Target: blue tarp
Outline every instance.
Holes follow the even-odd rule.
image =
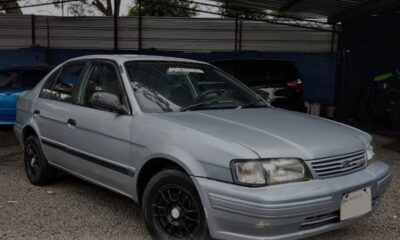
[[[260,58],[265,59],[288,60],[295,61],[301,75],[304,86],[304,96],[306,101],[313,102],[318,102],[324,105],[334,105],[335,90],[336,56],[329,54],[299,53],[277,53],[255,52],[220,52],[202,53],[168,52],[153,50],[144,50],[139,53],[142,54],[165,55],[176,57],[180,57],[206,61],[211,61],[227,59],[244,59],[248,58],[255,59]],[[116,52],[103,50],[57,49],[31,48],[33,49],[3,50],[0,51],[0,69],[12,66],[24,66],[37,65],[43,63],[47,63],[55,66],[70,58],[91,54],[111,54]],[[138,51],[120,51],[121,54],[127,53],[132,54],[138,54]]]

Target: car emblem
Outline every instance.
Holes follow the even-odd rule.
[[[345,168],[350,166],[350,162],[352,161],[344,161],[342,164],[342,168]]]

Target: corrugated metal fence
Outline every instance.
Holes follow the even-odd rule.
[[[53,17],[22,15],[24,16],[0,15],[0,49],[12,49],[25,48],[35,45],[51,48],[74,49],[96,49],[115,50],[116,45],[119,50],[140,50],[139,46],[143,49],[150,49],[195,52],[226,51],[241,51],[288,52],[317,53],[327,53],[331,51],[332,37],[333,33],[302,28],[260,22],[246,21],[238,21],[234,19],[186,18],[143,17],[140,25],[137,17],[121,17],[116,20],[112,17]]]

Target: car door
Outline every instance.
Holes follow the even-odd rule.
[[[75,92],[77,89],[78,84],[86,65],[87,61],[75,61],[66,64],[50,75],[45,82],[40,94],[33,104],[33,110],[34,118],[39,128],[42,145],[46,156],[49,162],[58,166],[63,166],[65,161],[68,159],[68,154],[65,150],[65,136],[67,129],[67,117],[66,113],[70,106]]]
[[[126,93],[122,83],[122,79],[117,64],[111,61],[101,60],[97,60],[92,62],[88,72],[81,84],[77,96],[77,100],[72,110],[68,112],[68,118],[70,123],[67,134],[67,142],[73,156],[69,162],[69,168],[84,177],[104,186],[123,193],[128,192],[134,171],[130,159],[130,137],[132,116],[129,114],[122,114],[104,109],[99,109],[92,105],[90,99],[92,95],[97,92],[104,92],[116,95],[120,100],[121,104],[125,104],[127,109],[129,109],[128,101]]]

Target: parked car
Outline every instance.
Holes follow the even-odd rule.
[[[270,102],[273,106],[301,112],[306,112],[306,108],[304,103],[303,90],[303,86],[299,72],[294,61],[275,60],[255,59],[242,59],[240,60],[225,60],[212,62],[212,64],[222,69],[241,81],[265,99]]]
[[[291,239],[310,236],[346,226],[373,212],[378,206],[391,178],[391,170],[388,165],[374,158],[371,135],[346,125],[296,112],[273,108],[247,87],[227,74],[209,64],[190,60],[153,56],[127,55],[99,55],[75,58],[59,66],[31,91],[23,94],[18,101],[17,123],[14,127],[17,137],[24,145],[24,160],[28,178],[33,185],[46,185],[51,183],[57,171],[61,170],[126,196],[141,204],[148,227],[154,239]]]
[[[46,67],[14,67],[5,69],[0,71],[0,125],[11,125],[15,123],[16,115],[16,106],[17,100],[19,96],[23,91],[30,90],[48,73],[51,71],[51,67]]]

